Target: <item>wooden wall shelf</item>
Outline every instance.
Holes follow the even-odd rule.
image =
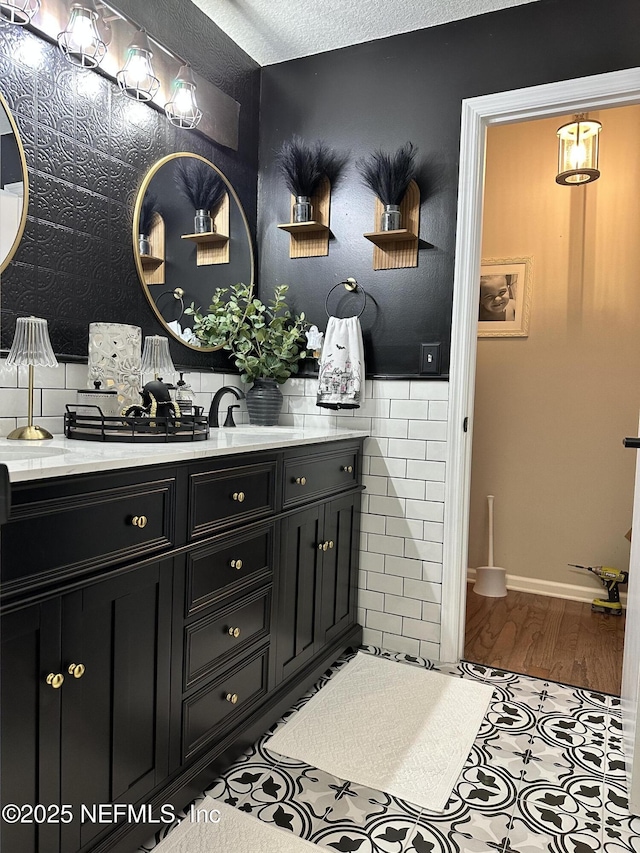
[[[181,235],[182,239],[193,241],[196,245],[196,266],[224,264],[229,263],[230,255],[230,209],[229,194],[226,193],[217,208],[213,219],[214,231],[205,233]]]
[[[392,231],[383,232],[377,231],[367,233],[363,236],[374,243],[373,258],[373,270],[416,267],[418,263],[418,245],[420,202],[420,191],[415,181],[411,181],[404,198],[400,205],[401,220],[404,228]],[[375,211],[375,226],[379,228],[380,220],[384,208],[381,202],[376,198]]]
[[[311,197],[312,210],[315,217],[314,221],[299,223],[287,223],[279,224],[278,228],[288,232],[290,236],[290,258],[304,258],[324,256],[328,255],[330,232],[329,228],[330,208],[330,193],[331,189],[329,180],[325,177],[315,195]],[[291,195],[291,208],[295,202],[295,197]]]
[[[140,258],[144,280],[147,285],[165,284],[165,225],[161,214],[155,213],[150,234],[148,235],[152,250],[152,255],[141,255]]]

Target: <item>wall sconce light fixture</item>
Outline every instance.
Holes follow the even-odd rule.
[[[10,22],[22,26],[29,24],[40,8],[40,0],[6,0],[0,3],[0,14]]]
[[[197,104],[195,94],[197,88],[195,83],[190,65],[184,64],[180,69],[172,84],[172,99],[165,106],[165,112],[167,117],[172,124],[178,127],[189,129],[195,128],[199,123],[203,115]]]
[[[58,34],[57,40],[61,51],[72,64],[87,69],[93,69],[100,65],[107,52],[107,45],[98,32],[97,24],[98,14],[92,0],[83,0],[82,4],[78,2],[72,4],[68,23],[66,29]]]
[[[34,366],[56,367],[58,363],[51,346],[46,319],[32,317],[17,317],[14,339],[6,361],[7,366],[15,366],[28,365],[28,422],[26,426],[16,428],[7,435],[7,439],[28,440],[50,439],[54,437],[45,429],[33,424]]]
[[[117,73],[116,77],[119,87],[126,96],[134,100],[146,102],[152,100],[160,88],[160,80],[155,76],[151,61],[153,55],[147,35],[144,30],[140,30],[128,46],[127,51],[127,57],[124,67]]]
[[[574,121],[560,127],[557,132],[558,140],[558,173],[555,178],[557,183],[570,186],[584,184],[596,180],[601,174],[598,168],[599,142],[599,136],[602,126],[600,122],[592,120],[587,120],[585,115],[576,115]]]

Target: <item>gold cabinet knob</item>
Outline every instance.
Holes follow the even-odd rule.
[[[230,563],[231,567],[237,569],[235,570],[239,570],[242,569],[243,563],[242,559],[232,559]]]
[[[306,485],[306,477],[302,476],[304,477],[299,477],[295,478],[295,484],[303,486]]]
[[[231,694],[232,693],[227,693],[225,699],[230,703],[235,705],[238,701],[239,696],[235,693]]]
[[[319,551],[322,551],[323,549],[323,543],[319,543],[318,546],[317,545]]]
[[[54,689],[59,689],[62,685],[64,681],[64,675],[60,673],[49,673],[46,677],[46,683]]]
[[[352,473],[353,471],[353,466],[349,465],[350,466],[342,466],[341,470],[346,473]]]
[[[81,678],[84,674],[86,670],[84,665],[80,663],[80,664],[71,663],[68,668],[68,673],[77,679]]]
[[[322,549],[325,553],[328,550],[329,546],[329,542],[327,541],[325,541],[322,545]]]
[[[234,492],[232,496],[232,500],[242,503],[245,499],[245,493],[241,491],[242,492]]]
[[[328,544],[328,548],[331,549],[335,548],[334,547],[334,542],[333,540],[329,540]]]
[[[228,630],[228,634],[233,637],[237,639],[240,635],[241,631],[239,627],[229,627]]]
[[[148,520],[146,516],[143,515],[139,516],[133,516],[131,519],[131,525],[136,527],[140,529],[144,528],[147,524]]]

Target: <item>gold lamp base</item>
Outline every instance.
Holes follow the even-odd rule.
[[[7,439],[14,440],[33,440],[52,439],[53,435],[47,430],[36,425],[26,425],[28,426],[19,427],[10,432],[7,436]]]

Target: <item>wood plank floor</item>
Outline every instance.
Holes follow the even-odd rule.
[[[625,616],[619,617],[591,612],[591,604],[508,590],[506,598],[491,598],[475,595],[471,583],[468,587],[466,619],[465,660],[612,694],[620,695]]]

